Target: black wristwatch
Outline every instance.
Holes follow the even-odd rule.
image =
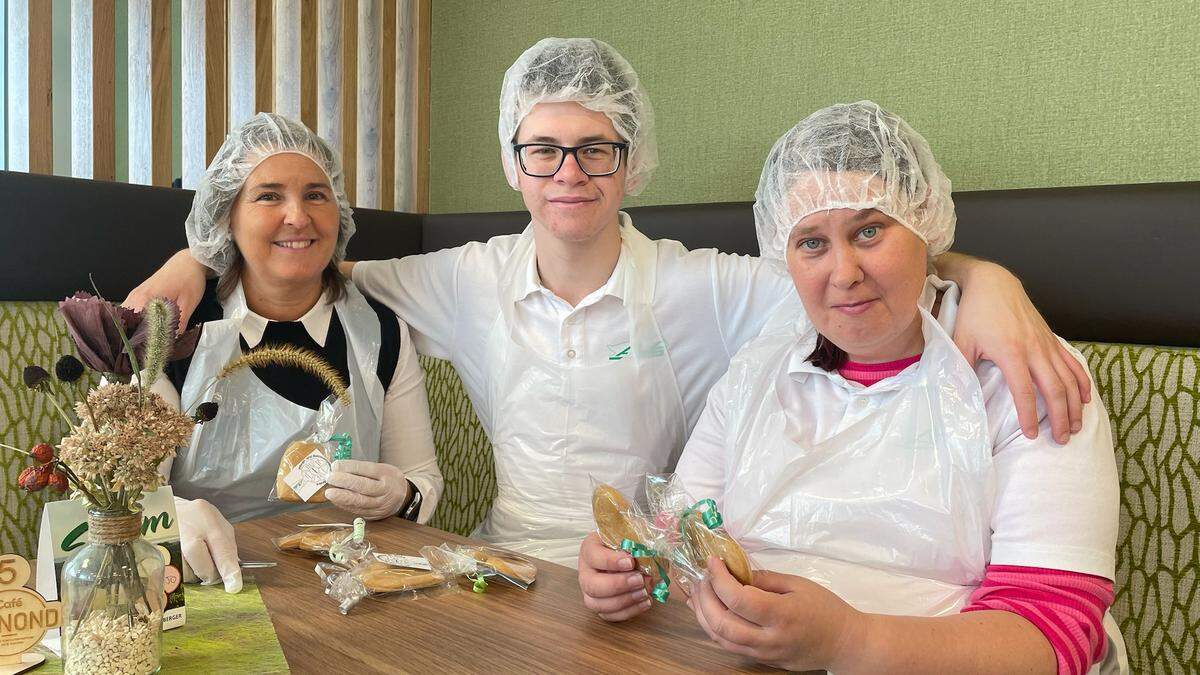
[[[419,514],[422,501],[422,494],[415,484],[409,479],[408,483],[410,490],[410,495],[408,501],[399,511],[397,515],[402,518],[411,521],[416,522]]]

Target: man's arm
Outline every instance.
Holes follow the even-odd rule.
[[[1081,428],[1082,404],[1090,400],[1091,381],[1086,371],[1061,344],[1030,300],[1019,280],[1002,266],[957,253],[945,253],[935,260],[939,275],[958,284],[963,291],[953,338],[972,367],[980,360],[994,361],[1005,377],[1017,407],[1022,432],[1029,438],[1036,438],[1038,431],[1037,393],[1041,393],[1048,409],[1054,439],[1061,444]]]
[[[182,249],[170,258],[151,276],[130,292],[121,304],[140,311],[151,298],[164,297],[174,302],[180,309],[179,329],[182,333],[188,324],[188,320],[202,298],[205,288],[205,280],[210,276],[215,276],[215,272],[195,260],[187,249]]]

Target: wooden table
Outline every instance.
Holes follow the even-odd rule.
[[[483,594],[471,593],[469,583],[462,583],[463,592],[414,600],[384,601],[366,598],[344,617],[324,591],[314,571],[315,559],[279,553],[270,540],[293,531],[297,523],[348,522],[347,514],[331,508],[307,511],[236,524],[239,553],[244,560],[276,560],[278,567],[250,571],[256,579],[290,668],[295,672],[620,672],[765,671],[763,667],[718,649],[701,630],[690,610],[677,597],[632,621],[613,625],[600,619],[583,606],[575,570],[539,560],[537,581],[527,592],[494,580]],[[467,538],[394,518],[368,523],[368,537],[382,553],[416,554],[420,546],[472,542]]]

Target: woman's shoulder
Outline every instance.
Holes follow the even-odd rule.
[[[386,391],[391,382],[398,366],[400,352],[405,332],[401,330],[402,323],[396,313],[382,303],[361,292],[354,293],[355,299],[361,299],[373,312],[379,320],[380,332],[380,346],[377,367],[377,373],[381,383]],[[348,289],[354,287],[352,281],[347,280]]]
[[[1000,442],[1022,434],[1016,408],[1007,378],[996,364],[989,360],[982,360],[974,367],[982,391],[991,434],[994,441]],[[1108,425],[1108,415],[1107,410],[1094,385],[1094,378],[1085,357],[1065,340],[1058,338],[1070,355],[1078,361],[1093,380],[1090,402],[1084,405],[1085,410],[1084,425]],[[1049,414],[1044,398],[1038,390],[1035,394],[1040,433],[1049,439]]]

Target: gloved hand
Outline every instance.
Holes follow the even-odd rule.
[[[189,581],[186,567],[190,567],[195,576],[206,586],[223,581],[226,593],[238,593],[242,588],[242,577],[233,527],[213,505],[203,499],[189,500],[176,497],[175,501],[180,530],[181,549],[185,564],[184,579]]]
[[[395,466],[387,463],[356,460],[338,460],[333,463],[325,494],[326,498],[335,505],[356,515],[375,520],[395,515],[408,499],[410,489],[405,474]]]

